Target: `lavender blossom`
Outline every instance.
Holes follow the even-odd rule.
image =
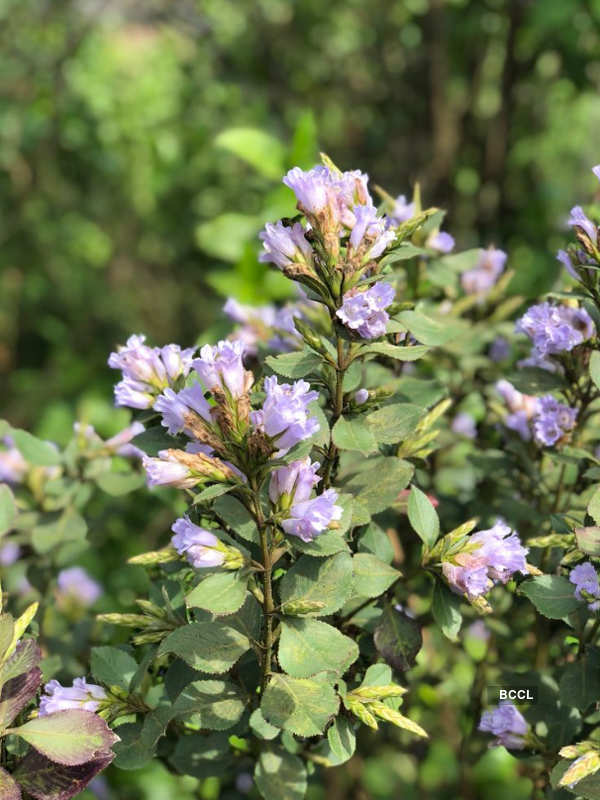
[[[296,196],[299,209],[314,218],[327,212],[330,226],[335,229],[340,223],[347,228],[353,228],[356,222],[354,210],[355,206],[374,206],[367,188],[368,176],[358,170],[339,172],[324,166],[317,166],[306,172],[297,167],[289,171],[282,182],[293,190]]]
[[[4,450],[0,450],[0,482],[5,482],[11,484],[17,484],[22,482],[29,469],[29,465],[15,446],[11,437],[7,436],[3,441],[8,448]]]
[[[180,555],[184,555],[190,564],[195,568],[217,567],[223,565],[225,558],[225,553],[223,549],[219,549],[221,544],[213,533],[192,523],[186,515],[173,523],[172,528],[175,534],[170,541]]]
[[[575,279],[575,280],[579,280],[579,276],[576,270],[568,253],[564,250],[560,249],[557,253],[556,257],[559,262],[564,266],[569,275]]]
[[[286,226],[280,221],[274,224],[267,223],[264,230],[258,235],[263,243],[263,251],[259,257],[259,261],[272,263],[282,270],[294,264],[310,264],[312,260],[312,247],[305,237],[303,226],[299,223],[295,223],[291,226]]]
[[[547,356],[571,350],[594,335],[595,331],[594,323],[585,309],[561,305],[555,305],[546,302],[532,306],[518,321],[515,327],[516,331],[526,334],[532,341],[536,355],[543,358]]]
[[[596,226],[586,215],[580,206],[576,206],[571,209],[570,216],[568,220],[568,224],[576,229],[583,231],[593,244],[596,244],[598,234],[598,230]]]
[[[102,587],[87,572],[84,568],[76,566],[70,568],[64,569],[59,572],[57,578],[57,587],[59,598],[68,602],[73,602],[83,607],[88,607],[93,605],[103,593]]]
[[[596,177],[600,180],[600,165],[598,165],[594,167],[593,166],[592,171]]]
[[[369,398],[369,391],[365,388],[361,388],[355,392],[354,401],[357,406],[363,405]]]
[[[242,340],[245,354],[254,355],[258,352],[257,344],[263,340],[271,350],[282,352],[294,349],[300,344],[301,339],[294,325],[294,318],[302,316],[300,310],[291,305],[278,309],[271,305],[255,307],[241,304],[232,298],[228,298],[222,310],[231,318],[242,326],[233,333],[232,338]]]
[[[284,506],[304,501],[309,499],[313,489],[321,480],[317,473],[321,465],[317,462],[312,463],[308,457],[293,462],[272,472],[269,489],[270,500],[275,504],[281,502]]]
[[[516,532],[511,532],[510,527],[500,520],[492,528],[478,532],[469,537],[467,545],[452,560],[443,562],[442,570],[452,589],[459,594],[464,594],[471,599],[487,593],[496,582],[506,583],[515,572],[525,573],[527,548],[523,547]]]
[[[132,424],[125,428],[114,436],[105,441],[104,445],[109,450],[122,457],[129,458],[142,458],[144,454],[143,451],[131,443],[132,439],[144,432],[145,427],[140,421],[134,421]]]
[[[433,233],[427,238],[426,246],[439,252],[444,254],[448,254],[454,249],[455,241],[451,234],[441,231]]]
[[[477,432],[476,423],[473,417],[469,414],[465,412],[459,412],[454,418],[451,425],[451,430],[455,433],[466,437],[472,439],[476,438]]]
[[[331,193],[331,175],[329,169],[324,166],[317,166],[308,171],[295,167],[288,171],[282,182],[291,189],[296,196],[298,204],[305,213],[316,215],[325,210],[330,203]]]
[[[570,571],[569,579],[575,586],[575,596],[580,600],[588,602],[588,609],[594,612],[600,608],[600,585],[598,575],[593,565],[589,561],[579,564]]]
[[[295,501],[289,510],[289,517],[283,520],[282,527],[287,534],[295,536],[306,542],[311,541],[326,530],[332,522],[340,519],[342,515],[342,508],[335,504],[338,497],[337,492],[332,489],[327,489],[320,495],[312,499],[304,500],[300,502]]]
[[[558,402],[552,395],[546,395],[538,399],[538,408],[533,424],[535,438],[538,443],[545,446],[552,446],[575,427],[578,410]]]
[[[21,552],[20,546],[11,539],[0,546],[0,566],[9,566],[15,563],[19,559]]]
[[[399,195],[395,200],[393,209],[389,215],[393,224],[397,226],[411,218],[415,215],[416,208],[414,202],[407,203],[405,195]]]
[[[508,428],[517,432],[524,441],[529,441],[531,438],[530,422],[538,410],[539,403],[538,398],[523,394],[516,389],[509,381],[502,379],[496,383],[496,389],[503,399],[510,412],[504,419],[504,425]]]
[[[177,393],[170,389],[165,389],[154,404],[154,409],[161,413],[162,417],[161,424],[168,429],[169,434],[174,435],[182,431],[191,436],[193,432],[188,426],[186,420],[197,415],[207,422],[211,422],[210,406],[205,398],[202,386],[197,383]]]
[[[236,399],[247,393],[252,383],[252,375],[245,370],[243,363],[244,347],[241,341],[221,341],[214,347],[207,345],[203,346],[200,351],[200,358],[193,360],[193,366],[205,386],[211,391],[224,391]]]
[[[382,217],[378,217],[375,207],[367,205],[356,205],[353,209],[355,221],[350,234],[349,243],[354,251],[358,251],[362,244],[364,250],[363,257],[364,261],[378,258],[384,251],[396,238],[396,234],[388,225],[389,221]]]
[[[479,258],[475,267],[464,272],[461,277],[461,283],[464,290],[469,294],[483,294],[488,292],[496,283],[504,269],[507,258],[507,254],[502,250],[491,247],[486,250],[481,250]]]
[[[195,475],[188,466],[180,461],[168,449],[158,452],[159,458],[145,456],[141,460],[147,475],[147,483],[148,487],[163,486],[175,488],[193,488],[201,482],[203,476]]]
[[[491,344],[489,350],[489,356],[492,361],[497,362],[503,361],[509,358],[510,354],[510,346],[508,341],[505,337],[497,336]]]
[[[64,687],[56,680],[49,681],[44,688],[44,695],[40,698],[39,717],[70,709],[77,709],[95,713],[107,697],[106,691],[100,686],[87,683],[84,677],[74,679],[72,687]]]
[[[479,726],[479,730],[493,734],[496,738],[494,745],[503,746],[509,749],[523,749],[525,745],[525,736],[528,731],[528,724],[516,707],[508,701],[501,701],[497,708],[483,713]]]
[[[279,384],[275,376],[267,376],[264,382],[266,397],[261,410],[251,412],[251,420],[255,427],[274,439],[281,455],[299,442],[310,437],[319,430],[319,424],[317,420],[308,414],[308,406],[318,398],[318,393],[310,390],[310,385],[302,379],[291,384]]]
[[[363,291],[352,289],[344,295],[342,307],[335,312],[338,317],[348,328],[357,332],[362,338],[369,339],[377,338],[385,334],[387,324],[390,318],[385,309],[393,303],[395,294],[393,287],[387,283],[381,281],[372,285],[367,289]]]

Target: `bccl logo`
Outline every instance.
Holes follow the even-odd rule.
[[[537,704],[538,696],[538,689],[534,686],[507,686],[493,685],[486,688],[487,704],[496,704],[500,702],[527,703]]]

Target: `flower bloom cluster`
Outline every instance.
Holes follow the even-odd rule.
[[[580,600],[588,602],[590,611],[594,611],[600,609],[600,585],[598,575],[593,565],[589,562],[583,562],[570,571],[569,579],[575,586],[574,594]]]
[[[296,444],[310,437],[319,430],[318,420],[308,414],[308,406],[318,398],[318,392],[310,390],[310,386],[306,381],[300,380],[290,384],[279,384],[275,376],[265,377],[264,386],[266,397],[261,410],[251,412],[250,418],[255,427],[271,438],[278,449],[278,454],[282,455]]]
[[[115,387],[115,401],[117,406],[124,406],[139,409],[151,408],[157,395],[164,389],[175,384],[178,379],[186,376],[190,371],[195,348],[182,350],[178,345],[171,344],[160,348],[145,345],[145,335],[131,335],[125,346],[110,354],[108,361],[110,367],[122,371],[123,378]]]
[[[40,717],[61,711],[72,709],[78,709],[90,712],[96,712],[107,697],[106,691],[100,686],[87,683],[84,677],[74,679],[72,687],[64,687],[56,680],[49,681],[44,688],[44,693],[40,700],[39,711]]]
[[[456,592],[473,598],[486,594],[496,582],[506,583],[515,572],[526,573],[526,556],[529,550],[522,546],[517,533],[512,531],[504,522],[498,521],[491,529],[480,531],[469,537],[468,542],[460,552],[452,557],[452,561],[443,561],[442,570],[451,588]]]
[[[278,309],[271,305],[253,307],[241,304],[233,298],[228,298],[222,310],[233,320],[241,325],[230,338],[242,340],[245,353],[249,355],[256,355],[258,342],[263,342],[273,351],[284,352],[294,349],[302,342],[294,324],[294,318],[301,316],[301,311],[296,306],[291,305]]]
[[[243,565],[243,555],[234,547],[229,546],[220,541],[214,533],[195,524],[186,516],[173,522],[172,529],[175,535],[171,538],[171,544],[178,554],[185,557],[191,566],[197,569],[223,566],[229,569],[237,569]]]
[[[496,737],[493,745],[504,746],[508,749],[522,749],[525,745],[525,736],[528,731],[528,724],[522,715],[514,705],[507,701],[501,701],[495,709],[483,713],[478,730],[490,733]]]
[[[504,270],[507,258],[507,254],[503,251],[490,246],[487,250],[481,250],[476,266],[473,268],[464,272],[461,277],[461,284],[466,293],[471,294],[483,294],[488,292],[493,287]]]
[[[546,446],[552,446],[564,437],[575,427],[578,410],[558,402],[551,394],[538,398],[537,412],[533,422],[534,435],[537,443]]]
[[[59,571],[57,578],[57,591],[60,600],[74,603],[83,607],[87,607],[93,605],[103,593],[102,587],[87,572],[84,568],[76,566]]]
[[[336,504],[338,496],[336,490],[330,489],[311,499],[312,490],[321,480],[317,473],[321,465],[317,462],[311,463],[309,458],[294,461],[294,462],[273,472],[270,480],[269,495],[272,503],[283,511],[284,517],[281,524],[284,531],[289,535],[295,536],[306,542],[311,541],[326,530],[331,524],[341,518],[342,508]]]
[[[570,351],[595,334],[595,326],[589,315],[585,309],[561,305],[554,305],[548,302],[544,302],[530,307],[524,315],[517,321],[515,330],[527,335],[532,342],[532,363],[537,363],[543,366],[543,360],[550,356]]]
[[[243,365],[244,345],[241,341],[225,341],[219,342],[216,346],[204,345],[200,351],[200,357],[191,362],[193,367],[205,387],[213,393],[218,392],[228,393],[232,398],[239,398],[248,392],[252,384],[253,379],[251,373],[245,370]]]
[[[395,294],[393,287],[389,284],[382,281],[374,284],[365,290],[353,289],[344,295],[342,306],[335,312],[339,319],[349,328],[365,339],[372,339],[380,337],[385,334],[389,316],[386,310],[393,302]]]

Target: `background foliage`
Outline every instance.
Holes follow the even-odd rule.
[[[292,212],[291,195],[278,182],[286,166],[312,164],[319,149],[325,149],[342,168],[360,167],[390,191],[409,193],[418,179],[427,201],[450,209],[446,224],[462,248],[493,242],[507,250],[515,273],[509,292],[533,296],[550,287],[558,271],[552,254],[563,241],[565,209],[595,186],[587,168],[598,161],[594,135],[600,120],[600,2],[596,0],[486,0],[334,0],[326,4],[312,0],[228,0],[131,2],[0,0],[0,243],[0,377],[3,415],[12,423],[64,444],[76,417],[92,423],[107,437],[128,421],[108,405],[113,379],[105,363],[107,354],[132,331],[145,331],[155,343],[207,341],[226,329],[220,309],[226,293],[250,303],[282,298],[287,290],[279,276],[258,265],[256,234],[264,222]],[[464,649],[452,648],[440,638],[426,640],[419,658],[440,679],[434,688],[418,687],[424,726],[440,730],[432,744],[400,749],[395,732],[364,733],[360,759],[327,774],[325,788],[311,788],[315,796],[371,798],[411,797],[500,796],[509,784],[514,797],[529,797],[529,779],[517,777],[516,762],[499,748],[482,755],[465,784],[459,736],[484,645],[467,635]],[[103,608],[128,607],[140,571],[120,566],[129,554],[152,547],[173,515],[164,500],[135,495],[122,499],[91,498],[91,538],[101,557],[89,561],[108,593]],[[158,764],[140,773],[109,772],[105,797],[136,800],[197,796],[194,780],[171,778]],[[207,781],[201,797],[219,797],[218,785]],[[444,454],[449,469],[465,453]]]

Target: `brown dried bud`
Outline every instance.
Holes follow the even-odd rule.
[[[218,453],[223,453],[224,444],[209,426],[200,416],[193,412],[189,412],[184,415],[185,429],[189,431],[198,442],[209,446]]]
[[[202,453],[188,453],[182,450],[169,449],[166,452],[169,457],[177,461],[187,467],[194,473],[200,475],[204,475],[214,480],[221,481],[236,480],[236,476],[232,469],[219,458],[208,456]]]

